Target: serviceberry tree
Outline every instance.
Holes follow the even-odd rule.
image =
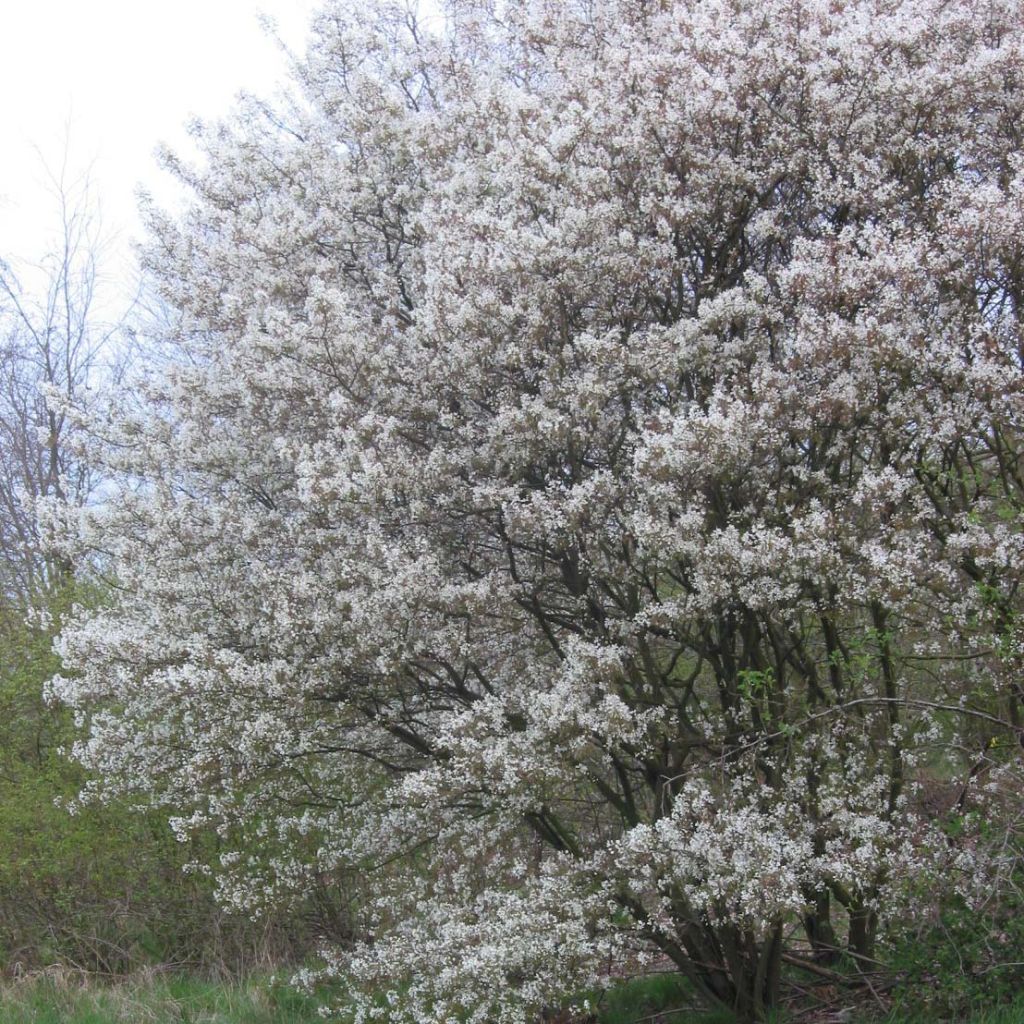
[[[1013,801],[1001,778],[1020,758],[1024,237],[1024,11],[1016,0],[453,0],[421,20],[401,4],[333,2],[321,14],[291,102],[243,104],[233,119],[203,131],[204,165],[175,165],[195,198],[180,220],[154,214],[146,264],[174,315],[165,340],[176,355],[136,386],[144,401],[87,423],[88,456],[122,487],[67,534],[68,552],[92,551],[118,586],[111,604],[68,625],[59,648],[71,672],[54,687],[89,727],[77,754],[112,791],[132,790],[173,809],[179,832],[214,827],[239,845],[222,859],[222,896],[251,911],[353,865],[382,879],[360,946],[327,953],[328,968],[366,985],[357,1019],[515,1021],[596,981],[610,956],[667,956],[710,997],[754,1021],[777,1002],[783,956],[869,958],[910,880],[969,886],[1001,869],[970,830],[946,837],[919,790],[940,778],[962,805]]]

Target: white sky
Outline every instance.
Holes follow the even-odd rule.
[[[286,74],[285,59],[257,22],[260,12],[271,16],[288,46],[301,51],[317,0],[0,0],[0,257],[29,260],[39,259],[54,228],[55,207],[45,187],[44,163],[58,168],[69,130],[71,163],[76,170],[89,166],[93,191],[101,206],[104,234],[113,241],[107,260],[109,272],[129,257],[129,239],[139,234],[134,191],[140,184],[160,199],[175,195],[167,175],[159,170],[152,152],[161,141],[187,152],[185,124],[193,115],[209,121],[228,111],[239,90],[269,95]]]

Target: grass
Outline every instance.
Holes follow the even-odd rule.
[[[601,996],[597,1005],[600,1024],[635,1024],[642,1021],[646,1024],[731,1024],[731,1015],[704,1009],[696,1005],[692,987],[679,974],[663,973],[629,980],[615,986]]]
[[[936,1024],[948,1020],[950,1024],[1024,1024],[1024,993],[1007,1005],[978,1011],[966,1019],[958,1018],[954,1019],[937,1017],[933,1011],[924,1011],[920,1015],[904,1012],[897,1012],[879,1022],[867,1022],[867,1024]],[[861,1024],[861,1021],[854,1020],[850,1024]]]
[[[283,985],[276,985],[264,979],[225,983],[204,981],[180,975],[142,975],[112,984],[104,984],[69,973],[52,973],[4,984],[0,989],[0,1021],[4,1024],[312,1024],[319,1019],[315,1001]]]
[[[316,1001],[263,977],[229,983],[206,981],[182,975],[150,973],[107,985],[71,972],[53,972],[0,984],[0,1024],[313,1024],[319,1020]],[[662,974],[626,981],[602,995],[597,1006],[600,1024],[731,1024],[730,1014],[703,1010],[694,1005],[692,989],[675,974]],[[1024,992],[1010,1004],[953,1020],[936,1016],[934,1011],[896,1012],[886,1017],[866,1015],[853,1011],[841,1018],[848,1024],[946,1024],[1024,1024]],[[829,1013],[828,1018],[800,1015],[797,1024],[815,1024],[839,1018]],[[787,1024],[784,1015],[772,1024]]]

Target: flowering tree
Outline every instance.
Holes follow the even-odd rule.
[[[60,650],[74,672],[55,686],[89,726],[77,754],[114,789],[136,790],[174,809],[179,831],[212,826],[239,844],[222,862],[222,896],[249,910],[353,865],[382,878],[363,944],[327,961],[388,1000],[356,1003],[360,1018],[513,1020],[598,978],[601,963],[623,952],[666,955],[710,997],[755,1020],[776,1000],[783,955],[871,954],[906,881],[933,870],[969,879],[987,868],[978,847],[950,842],[924,812],[917,785],[941,777],[965,805],[996,754],[1019,758],[1021,637],[1024,234],[1024,13],[1016,0],[773,0],[752,5],[731,0],[451,0],[442,25],[389,3],[328,5],[298,76],[303,94],[284,110],[251,103],[205,134],[206,166],[178,169],[196,198],[180,222],[155,215],[147,262],[176,316],[169,337],[179,356],[144,384],[142,407],[89,425],[91,455],[124,481],[117,498],[83,514],[67,543],[100,552],[120,597],[65,629]]]

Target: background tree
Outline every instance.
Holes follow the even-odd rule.
[[[56,397],[82,406],[91,384],[95,388],[100,376],[116,376],[118,360],[113,343],[121,318],[105,319],[101,308],[99,265],[103,247],[97,208],[91,197],[88,176],[72,177],[66,153],[62,167],[55,175],[47,169],[57,209],[57,239],[38,266],[25,267],[30,283],[24,288],[11,262],[0,263],[0,388],[2,439],[0,454],[0,534],[5,595],[22,605],[51,586],[66,582],[67,567],[49,562],[38,532],[37,503],[49,497],[77,506],[87,501],[96,482],[92,472],[70,454],[68,417],[52,400]]]
[[[1018,802],[1021,526],[1023,13],[1016,2],[652,3],[645,0],[491,4],[452,0],[444,31],[427,32],[401,4],[328,5],[300,75],[304,99],[278,112],[252,103],[206,134],[206,166],[179,169],[196,198],[181,221],[155,216],[147,262],[176,318],[167,337],[179,357],[138,385],[143,407],[93,424],[91,458],[124,482],[102,509],[86,509],[67,552],[103,550],[120,582],[109,606],[78,616],[60,640],[73,676],[55,686],[90,726],[77,754],[107,785],[176,809],[180,834],[211,828],[239,845],[221,858],[223,898],[252,910],[346,867],[388,879],[365,923],[367,942],[328,963],[369,987],[355,1015],[375,1020],[382,986],[398,1019],[516,1020],[598,979],[609,955],[666,956],[708,996],[754,1021],[778,1001],[782,959],[872,958],[915,883],[971,896],[1017,864],[966,820],[944,832],[945,816],[981,806],[991,821],[1013,822]]]

